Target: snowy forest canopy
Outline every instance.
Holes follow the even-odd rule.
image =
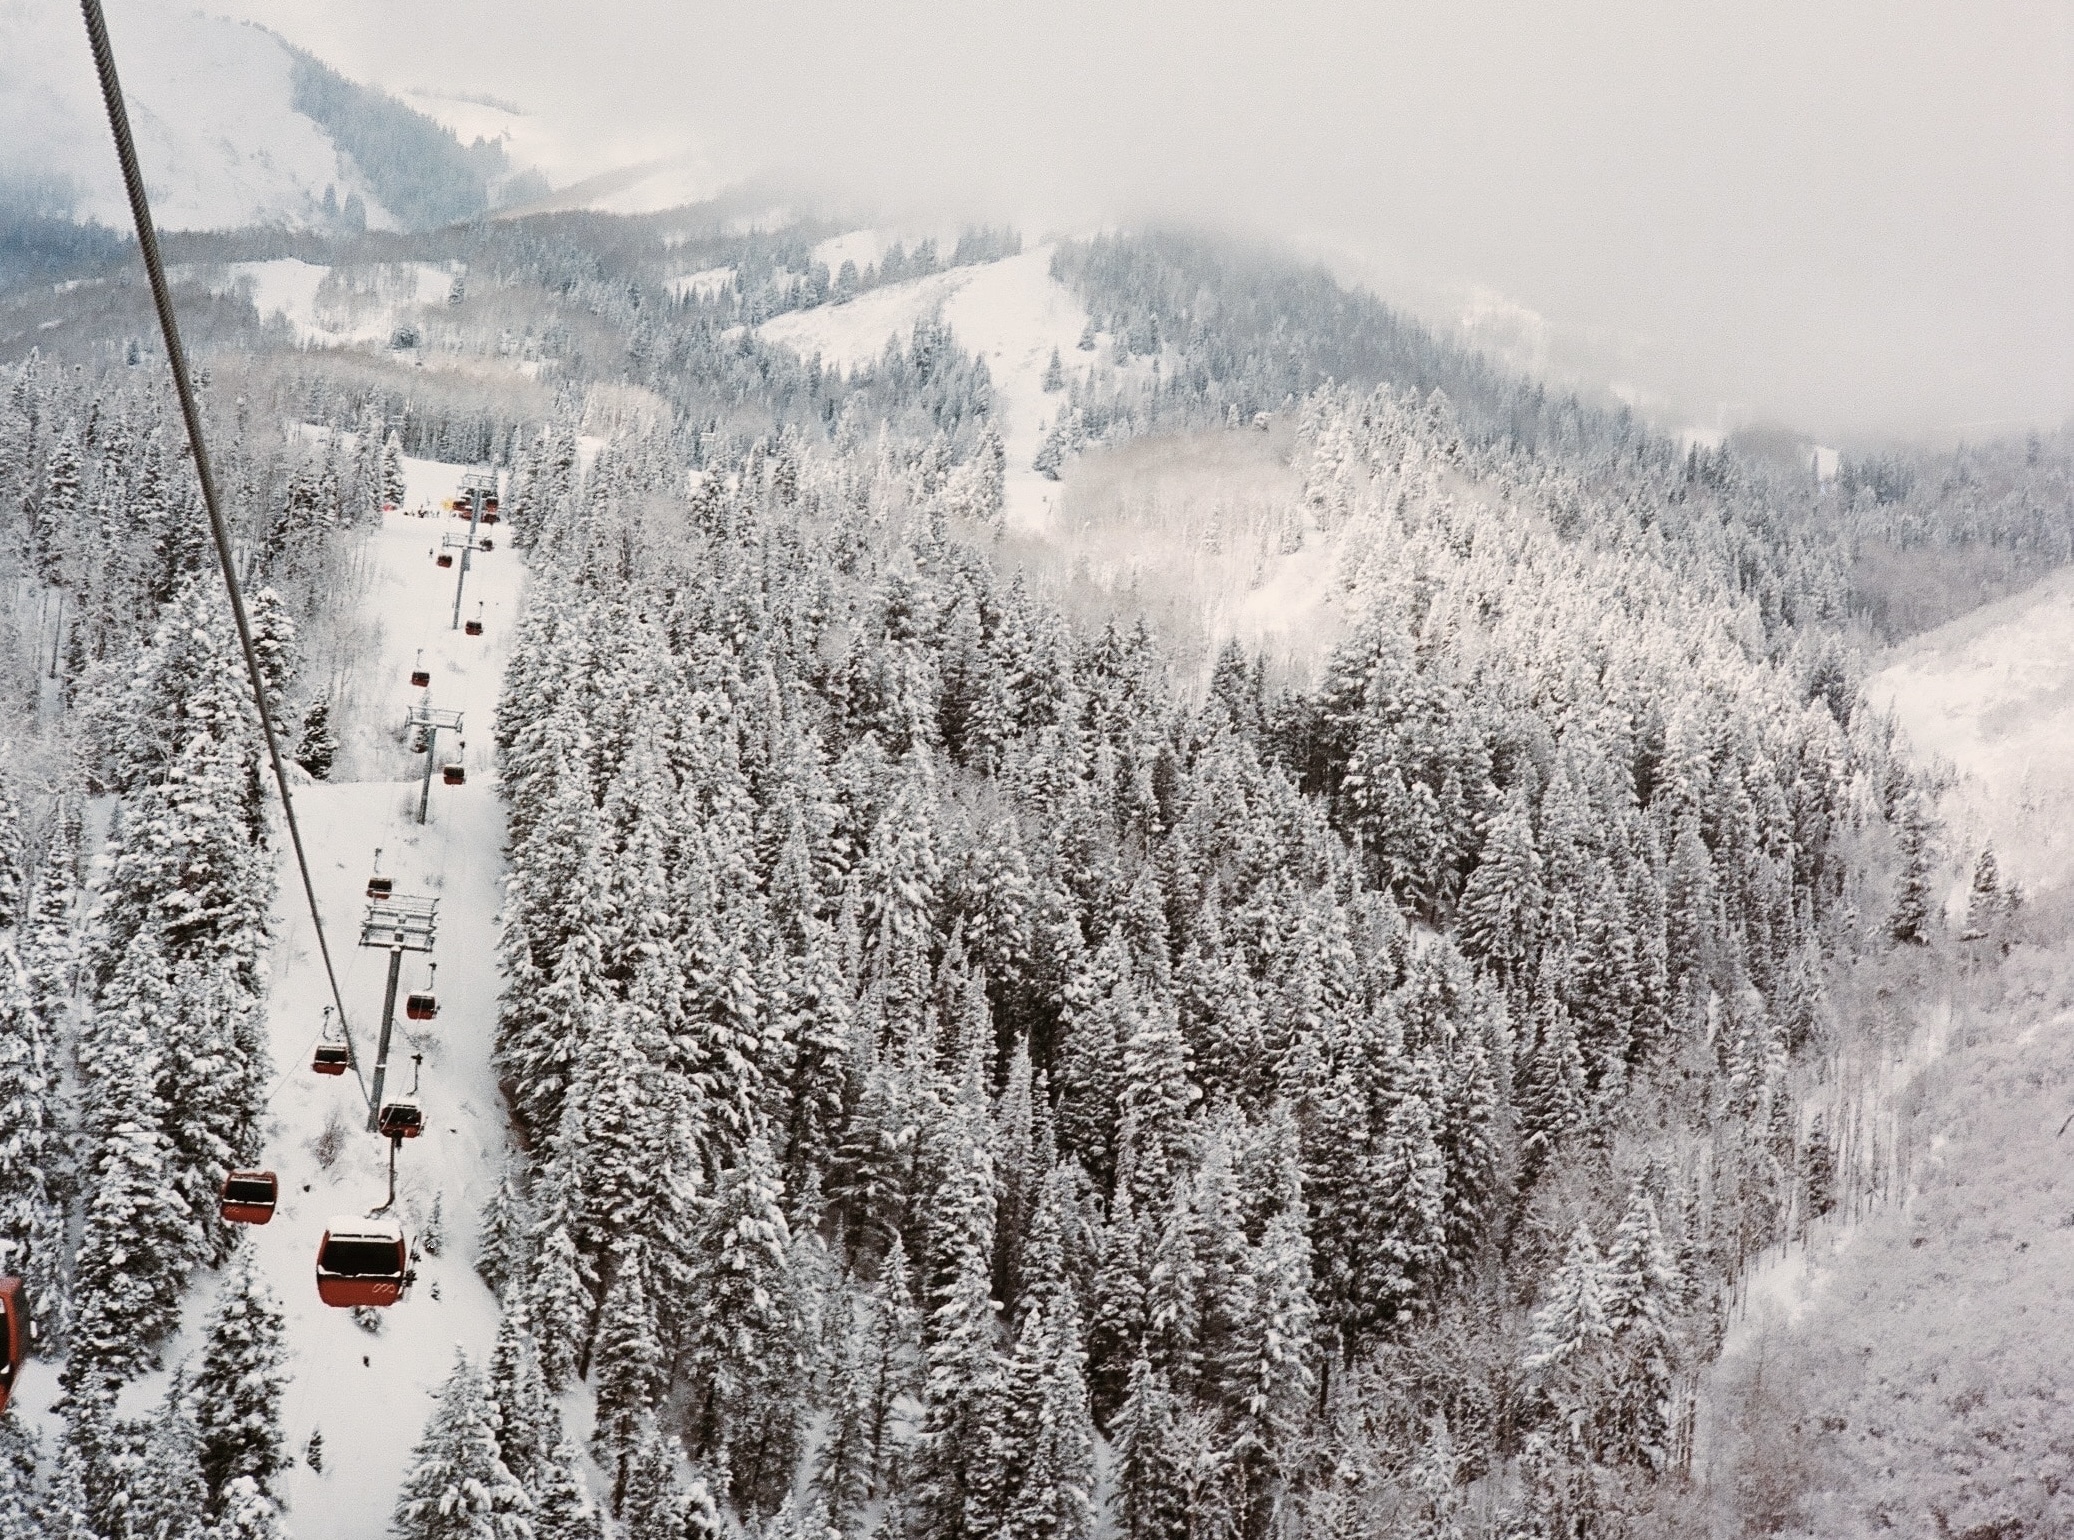
[[[1687,452],[1622,413],[1554,397],[1318,273],[1196,239],[1118,236],[1060,248],[1051,268],[1090,314],[1039,472],[1138,438],[1289,426],[1290,540],[1331,540],[1348,628],[1315,678],[1281,681],[1236,641],[1198,667],[1117,598],[1097,615],[1002,561],[1006,459],[989,364],[928,318],[849,370],[761,342],[756,322],[1021,249],[1007,231],[889,251],[867,272],[815,270],[813,229],[759,236],[562,216],[356,249],[469,264],[424,349],[532,371],[420,370],[375,354],[294,350],[226,303],[202,390],[275,702],[308,774],[329,775],[356,698],[355,635],[332,609],[409,456],[502,463],[531,586],[495,729],[509,823],[498,1047],[513,1153],[472,1244],[503,1311],[494,1355],[454,1366],[396,1507],[397,1532],[417,1537],[913,1536],[920,1540],[1673,1533],[1690,1483],[1698,1392],[1752,1257],[1882,1180],[1884,1154],[1825,1097],[1824,1058],[1856,1028],[1854,971],[1939,932],[1930,784],[1861,695],[1854,635],[1912,625],[1908,552],[1986,550],[1985,589],[2070,555],[2065,439],[1848,460],[1831,481],[1730,448]],[[0,1424],[0,1533],[114,1539],[281,1532],[283,1322],[269,1285],[213,1218],[219,1181],[265,1147],[275,843],[252,710],[173,417],[122,295],[84,288],[78,330],[0,377],[7,761],[0,833],[0,1247],[31,1286],[41,1356],[63,1364],[62,1449]],[[224,1272],[196,1359],[143,1416],[120,1392],[164,1361],[187,1290]],[[671,293],[667,265],[733,269],[720,290]],[[1986,886],[1979,932],[2005,934],[2012,907]],[[558,1410],[572,1386],[597,1412],[587,1439]]]

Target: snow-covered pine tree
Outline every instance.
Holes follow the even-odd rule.
[[[543,1466],[560,1435],[559,1418],[547,1392],[521,1291],[514,1289],[506,1293],[488,1371],[489,1392],[496,1407],[500,1451],[515,1480],[537,1492]]]
[[[1243,1482],[1247,1510],[1269,1502],[1286,1475],[1316,1383],[1311,1257],[1294,1129],[1283,1112],[1266,1129],[1273,1205],[1260,1238],[1248,1253],[1243,1314],[1235,1323],[1221,1386],[1234,1434],[1230,1457]]]
[[[826,1378],[827,1424],[814,1454],[810,1481],[831,1526],[844,1537],[856,1536],[863,1528],[873,1491],[873,1465],[871,1441],[872,1379],[868,1371],[867,1336],[844,1302],[845,1327],[833,1351]]]
[[[799,1452],[807,1391],[805,1320],[789,1265],[790,1235],[782,1204],[783,1188],[768,1146],[758,1133],[744,1145],[738,1165],[723,1173],[708,1222],[705,1264],[695,1287],[696,1311],[689,1349],[698,1387],[694,1426],[696,1451],[724,1455],[737,1505],[768,1514],[790,1483]]]
[[[329,777],[336,758],[338,746],[331,723],[331,703],[327,698],[319,697],[310,704],[303,716],[301,731],[294,752],[295,761],[315,779],[323,780]]]
[[[414,1451],[398,1496],[392,1531],[404,1540],[532,1540],[532,1499],[502,1462],[493,1422],[494,1411],[483,1376],[458,1349],[455,1363]]]
[[[1622,1366],[1612,1381],[1619,1391],[1609,1414],[1612,1458],[1645,1463],[1661,1469],[1668,1458],[1672,1413],[1672,1386],[1679,1355],[1672,1325],[1685,1287],[1662,1235],[1653,1200],[1638,1183],[1603,1263],[1603,1309]]]
[[[52,449],[47,465],[43,494],[35,506],[31,530],[31,548],[37,572],[45,582],[63,585],[64,543],[77,515],[81,492],[81,460],[77,424],[69,424]]]
[[[160,1087],[166,1110],[165,1129],[173,1144],[176,1185],[194,1214],[206,1213],[213,1207],[226,1171],[254,1164],[264,1141],[260,1123],[270,1071],[260,1005],[234,961],[187,957],[176,964],[169,984],[177,1006],[162,1059]],[[207,1227],[208,1259],[219,1257],[229,1238],[220,1227]]]
[[[930,1214],[936,1285],[924,1332],[926,1364],[923,1419],[916,1450],[914,1492],[918,1520],[928,1540],[975,1540],[992,1535],[999,1520],[990,1437],[1000,1394],[997,1307],[991,1295],[995,1210],[993,1159],[988,1143],[983,1089],[969,1080],[959,1094],[946,1144],[947,1167]]]
[[[49,843],[32,879],[20,936],[20,957],[25,973],[31,1006],[48,1034],[56,1034],[73,991],[76,952],[73,913],[77,892],[76,864],[78,857],[76,809],[71,799],[60,797],[54,812]]]
[[[1188,1473],[1176,1433],[1177,1399],[1163,1374],[1142,1353],[1131,1365],[1124,1399],[1110,1432],[1115,1448],[1118,1515],[1125,1540],[1187,1540],[1191,1532],[1187,1501]]]
[[[283,1351],[284,1316],[249,1241],[239,1246],[226,1270],[222,1293],[211,1315],[193,1388],[194,1419],[199,1440],[199,1459],[212,1501],[219,1510],[231,1482],[248,1477],[262,1494],[272,1496],[275,1478],[291,1463],[281,1422],[281,1398],[288,1380]]]
[[[915,1302],[905,1248],[896,1234],[881,1264],[869,1296],[861,1370],[866,1382],[864,1419],[872,1478],[881,1487],[890,1484],[904,1452],[894,1438],[894,1417],[899,1401],[919,1394],[924,1382],[921,1312]]]
[[[210,1540],[288,1540],[278,1504],[264,1492],[252,1478],[242,1476],[232,1481],[225,1491],[220,1503],[221,1515],[209,1531]]]
[[[134,1540],[189,1540],[206,1532],[213,1506],[202,1468],[200,1433],[190,1412],[188,1388],[176,1372],[147,1435],[142,1465],[132,1485],[123,1529]]]
[[[1458,907],[1459,933],[1463,949],[1470,957],[1483,959],[1505,979],[1514,979],[1532,968],[1546,893],[1543,887],[1540,855],[1535,846],[1525,787],[1515,788],[1486,835],[1480,860],[1464,887]]]
[[[1557,1424],[1562,1449],[1596,1459],[1604,1442],[1601,1426],[1608,1398],[1606,1360],[1614,1332],[1606,1313],[1606,1267],[1589,1227],[1581,1219],[1573,1231],[1566,1254],[1532,1316],[1531,1330],[1522,1364],[1541,1412]]]
[[[1921,945],[1927,943],[1937,910],[1931,887],[1936,853],[1935,842],[1936,826],[1928,797],[1918,790],[1907,797],[1900,811],[1898,841],[1903,868],[1896,880],[1896,896],[1887,923],[1888,934],[1896,943]]]
[[[0,1540],[45,1540],[46,1533],[59,1534],[62,1524],[54,1522],[46,1532],[45,1518],[56,1522],[63,1517],[54,1502],[47,1516],[38,1513],[36,1483],[37,1441],[21,1417],[0,1418]]]
[[[638,1236],[626,1236],[613,1248],[610,1281],[604,1297],[592,1359],[592,1379],[597,1405],[597,1423],[591,1444],[602,1465],[614,1474],[615,1498],[623,1492],[636,1438],[647,1421],[664,1386],[666,1362],[645,1280],[645,1250]]]
[[[627,1540],[679,1540],[698,1531],[692,1520],[692,1499],[679,1476],[676,1440],[669,1438],[651,1421],[642,1428],[618,1515],[624,1524]]]
[[[51,1104],[56,1078],[51,1035],[31,1003],[29,984],[11,946],[0,942],[0,1270],[26,1277],[37,1320],[45,1321],[56,1304],[63,1246],[63,1217],[51,1179],[59,1173],[60,1136]]]
[[[522,1278],[531,1255],[533,1217],[525,1190],[524,1169],[517,1154],[507,1157],[495,1191],[484,1206],[476,1250],[476,1269],[493,1291],[502,1296],[510,1284]]]
[[[125,1377],[149,1364],[152,1347],[177,1323],[181,1284],[198,1250],[198,1221],[179,1191],[173,1147],[163,1131],[165,1108],[157,1088],[160,1058],[152,1022],[127,1010],[96,1027],[108,1033],[100,1080],[94,1089],[95,1151],[89,1166],[89,1192],[74,1272],[67,1383],[83,1386],[97,1376]]]
[[[407,496],[401,439],[393,428],[386,433],[382,443],[380,466],[380,494],[383,502],[400,508],[405,504]]]
[[[0,930],[13,930],[23,918],[28,901],[27,876],[20,806],[12,785],[5,776],[0,776]]]
[[[1009,1540],[1085,1540],[1094,1524],[1094,1429],[1089,1405],[1078,1311],[1070,1291],[1062,1288],[1041,1292],[1025,1316],[1013,1354],[1003,1374],[999,1413],[994,1433],[992,1480],[1003,1534]]]
[[[535,1540],[605,1540],[605,1526],[585,1484],[580,1451],[565,1438],[561,1438],[538,1464],[529,1489],[534,1500],[533,1527]]]
[[[1189,1115],[1200,1094],[1190,1079],[1186,1044],[1173,1006],[1164,999],[1149,1000],[1129,1017],[1133,1029],[1123,1048],[1118,1110],[1122,1120],[1121,1138],[1129,1153],[1128,1166],[1134,1208],[1145,1215],[1163,1214],[1188,1160]]]

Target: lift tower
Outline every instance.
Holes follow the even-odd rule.
[[[421,797],[416,821],[421,825],[426,822],[432,773],[437,760],[436,746],[438,733],[443,730],[459,732],[463,724],[463,712],[435,708],[422,702],[412,707],[407,723],[415,734],[422,734],[425,746],[426,763],[421,788]]]
[[[438,899],[398,894],[384,900],[368,901],[359,943],[362,948],[385,949],[390,953],[383,1010],[369,1102],[368,1130],[375,1132],[383,1100],[402,958],[405,952],[429,953],[434,949]]]
[[[494,495],[498,487],[498,473],[493,469],[468,473],[463,481],[463,488],[470,493],[471,513],[466,545],[462,547],[458,568],[451,629],[460,629],[463,593],[473,553],[477,545],[485,495]]]

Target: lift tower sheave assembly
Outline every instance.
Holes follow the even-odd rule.
[[[369,1130],[375,1131],[383,1102],[402,958],[405,952],[431,953],[435,943],[438,899],[396,894],[386,900],[368,902],[359,943],[362,948],[385,949],[390,953],[383,1011],[369,1102]]]
[[[426,760],[416,821],[421,825],[426,823],[432,774],[437,760],[437,735],[442,730],[460,732],[463,724],[463,712],[435,708],[422,703],[412,707],[407,724],[415,733],[423,735]]]
[[[498,486],[498,477],[495,469],[468,473],[463,481],[463,489],[470,493],[471,513],[466,545],[462,547],[458,568],[451,629],[460,629],[463,594],[473,552],[477,544],[486,496],[495,496]]]

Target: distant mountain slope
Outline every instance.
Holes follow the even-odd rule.
[[[114,0],[108,16],[155,214],[167,229],[218,229],[260,224],[293,228],[420,227],[468,217],[487,206],[489,183],[507,170],[501,146],[480,143],[468,148],[432,120],[377,91],[356,84],[261,28],[192,13],[173,0]],[[77,10],[20,0],[0,0],[0,208],[59,206],[76,218],[126,225],[127,211]]]
[[[432,118],[375,89],[350,81],[309,53],[293,48],[293,108],[319,125],[371,181],[387,207],[409,228],[433,226],[472,216],[487,208],[490,183],[510,169],[500,145],[480,138],[465,148],[453,133]]]

